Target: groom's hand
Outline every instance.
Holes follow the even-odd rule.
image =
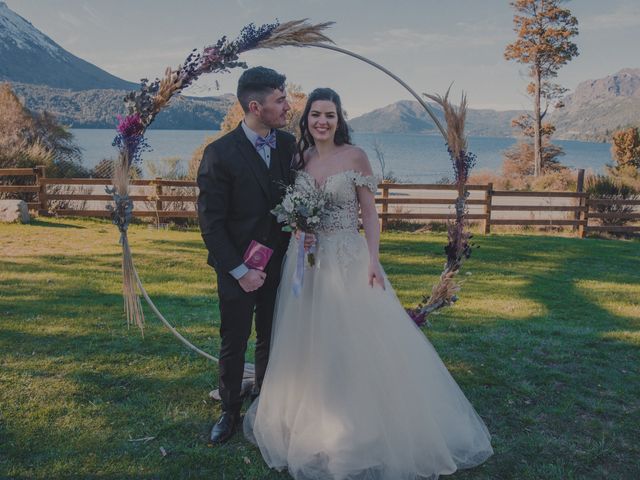
[[[238,281],[241,287],[244,291],[248,293],[256,290],[262,286],[266,278],[266,273],[259,270],[254,269],[250,269],[245,275],[241,277]]]

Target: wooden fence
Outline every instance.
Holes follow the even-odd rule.
[[[629,233],[640,232],[640,200],[616,200],[592,198],[582,190],[584,172],[580,171],[577,192],[542,192],[494,190],[492,185],[468,185],[468,220],[481,223],[485,233],[490,233],[492,226],[555,226],[570,227],[582,238],[586,233],[603,231]],[[111,213],[104,208],[112,199],[103,189],[112,182],[108,179],[92,179],[78,178],[62,179],[46,178],[43,166],[32,169],[0,169],[0,193],[29,194],[32,198],[28,203],[30,209],[41,214],[53,213],[62,216],[108,217]],[[387,229],[391,221],[447,221],[455,218],[456,187],[452,185],[424,184],[403,184],[381,183],[375,200],[378,205],[382,231]],[[132,180],[131,196],[135,206],[134,216],[162,219],[195,218],[196,214],[197,185],[192,181],[165,180],[157,178],[146,180]],[[624,216],[634,224],[622,226],[605,222],[620,217],[618,213],[599,212],[598,207],[603,205],[629,206],[633,210]],[[2,177],[22,177],[21,185],[7,185]]]

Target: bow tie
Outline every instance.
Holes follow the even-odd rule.
[[[255,148],[260,149],[265,146],[269,146],[270,148],[275,149],[276,147],[276,137],[275,132],[271,131],[266,137],[259,136],[255,141]]]

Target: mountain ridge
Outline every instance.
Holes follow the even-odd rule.
[[[55,115],[60,122],[73,128],[115,128],[117,116],[127,114],[123,100],[127,90],[101,89],[94,89],[79,91],[52,88],[48,86],[12,83],[11,88],[30,111],[47,111]],[[168,107],[159,113],[150,128],[155,129],[202,130],[218,129],[228,109],[235,101],[235,96],[227,94],[215,97],[190,97],[179,95],[173,98]]]
[[[568,140],[609,141],[612,133],[619,129],[633,126],[640,127],[640,68],[625,68],[613,74],[597,79],[586,80],[580,83],[572,93],[563,99],[564,107],[553,112],[549,116],[549,121],[557,127],[553,138]]]
[[[424,109],[417,101],[409,100],[401,100],[380,108],[379,108],[350,120],[349,124],[354,131],[358,132],[381,133],[410,133],[439,134],[435,125]],[[466,134],[474,136],[510,137],[514,135],[511,125],[511,119],[525,112],[520,110],[498,111],[487,109],[468,109],[467,115]],[[437,104],[429,102],[430,106],[439,120],[444,124],[444,116],[442,110]]]

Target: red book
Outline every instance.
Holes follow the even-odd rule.
[[[274,250],[254,240],[252,240],[244,254],[243,261],[248,268],[264,271],[264,270]]]

